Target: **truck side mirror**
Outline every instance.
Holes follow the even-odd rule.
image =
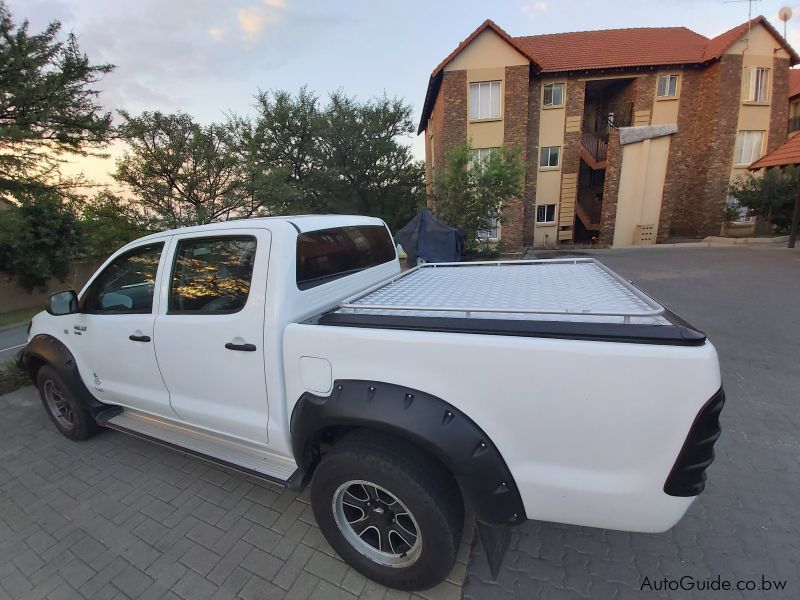
[[[73,290],[66,290],[54,294],[49,298],[46,309],[49,314],[57,316],[73,314],[78,312],[78,298],[77,293]]]

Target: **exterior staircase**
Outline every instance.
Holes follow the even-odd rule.
[[[607,142],[588,130],[581,133],[581,159],[594,170],[606,169],[607,155]]]
[[[581,203],[577,203],[575,207],[576,211],[576,215],[583,225],[588,231],[600,231],[601,227],[601,223],[592,223],[589,214],[586,210]]]

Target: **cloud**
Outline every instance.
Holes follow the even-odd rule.
[[[281,9],[285,7],[285,1],[283,0],[264,0],[264,4],[271,7],[276,8],[281,8]]]
[[[238,24],[245,40],[250,41],[258,39],[266,28],[279,22],[281,15],[274,11],[265,10],[258,6],[254,5],[240,9],[237,13]]]
[[[548,2],[543,0],[538,0],[540,1],[530,2],[525,4],[521,6],[521,10],[523,13],[530,14],[536,12],[548,12],[549,7]]]
[[[209,35],[213,41],[217,42],[221,41],[224,37],[226,33],[226,29],[219,27],[213,27],[208,30]]]

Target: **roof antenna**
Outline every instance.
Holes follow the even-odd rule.
[[[752,22],[752,8],[754,2],[759,2],[762,0],[725,0],[724,3],[737,3],[748,2],[748,35],[747,39],[749,43],[750,34],[752,25],[751,20]]]
[[[784,29],[783,34],[784,40],[786,40],[787,34],[787,22],[791,19],[792,15],[792,11],[790,7],[784,7],[779,10],[778,15],[779,20],[783,22]]]

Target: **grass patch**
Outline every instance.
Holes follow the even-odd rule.
[[[13,358],[0,364],[0,395],[6,394],[26,386],[31,385],[31,381],[28,375],[28,373],[18,368]]]
[[[0,327],[17,324],[23,324],[28,322],[32,318],[31,317],[44,309],[41,307],[36,307],[3,313],[0,313]]]

